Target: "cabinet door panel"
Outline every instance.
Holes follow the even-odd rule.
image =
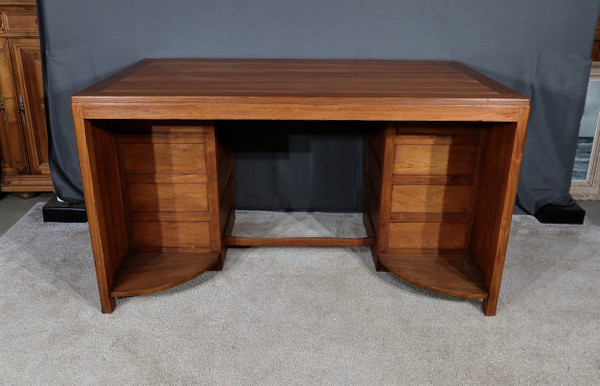
[[[4,33],[24,33],[39,34],[38,25],[37,11],[27,11],[9,10],[2,12],[2,28]]]
[[[17,102],[26,143],[30,174],[49,174],[47,139],[47,133],[45,119],[45,109],[43,95],[43,86],[39,40],[35,39],[11,39],[10,43],[12,60],[17,92]]]
[[[18,99],[15,92],[15,85],[13,79],[13,71],[9,43],[8,39],[0,39],[0,92],[2,96],[2,101],[4,105],[4,115],[0,117],[0,157],[1,169],[3,173],[11,173],[24,174],[28,173],[28,165],[26,154],[25,140],[21,128],[18,113]]]

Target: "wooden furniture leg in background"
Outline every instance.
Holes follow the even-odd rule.
[[[21,192],[17,194],[19,198],[25,200],[31,199],[39,195],[39,193],[37,192]]]

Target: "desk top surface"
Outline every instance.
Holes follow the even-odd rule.
[[[516,121],[520,119],[521,109],[528,109],[530,102],[528,98],[457,62],[430,61],[346,60],[266,60],[244,59],[146,59],[74,95],[72,101],[86,119],[287,119],[318,120],[425,120]]]
[[[425,61],[311,60],[181,59],[146,59],[110,77],[75,95],[75,97],[196,97],[213,98],[234,97],[293,97],[300,98],[321,97],[348,98],[367,97],[394,98],[459,99],[484,99],[526,101],[525,97],[457,62]]]

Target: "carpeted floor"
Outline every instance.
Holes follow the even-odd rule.
[[[479,302],[452,298],[421,290],[386,273],[375,273],[367,248],[262,248],[230,249],[224,271],[208,273],[182,286],[156,294],[119,300],[117,310],[111,315],[100,314],[87,224],[43,224],[40,203],[0,239],[0,384],[231,384],[278,385],[349,384],[372,385],[397,384],[599,384],[600,372],[600,226],[589,222],[584,226],[543,226],[531,217],[515,215],[497,317],[484,317]],[[358,216],[264,214],[264,218],[283,226],[261,228],[262,233],[281,234],[284,228],[311,234],[327,235],[327,228],[349,237],[360,221]],[[247,214],[240,213],[237,234],[249,233]]]

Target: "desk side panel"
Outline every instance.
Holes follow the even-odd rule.
[[[223,266],[227,251],[227,245],[224,238],[231,235],[235,219],[235,189],[234,166],[234,155],[232,145],[232,132],[224,125],[214,127],[216,150],[215,165],[217,180],[218,212],[218,227],[213,227],[211,231],[217,233],[220,243],[220,250],[214,250],[220,253],[220,259],[213,269],[216,270],[221,270]]]
[[[378,240],[380,233],[381,192],[383,187],[383,169],[385,153],[385,128],[381,128],[368,131],[367,138],[365,164],[364,189],[364,196],[363,200],[364,212],[363,220],[368,236],[375,238],[374,246],[371,248],[375,266],[377,271],[385,271],[385,268],[379,263],[378,254]]]
[[[115,299],[109,295],[116,272],[129,251],[130,242],[126,224],[127,222],[116,143],[115,137],[109,127],[99,126],[92,121],[84,120],[79,107],[75,105],[73,111],[77,143],[87,211],[101,303],[102,311],[106,313],[112,312],[116,306]]]
[[[498,124],[484,132],[482,159],[478,175],[479,184],[474,207],[474,219],[471,234],[470,252],[485,273],[485,283],[488,293],[488,297],[482,306],[486,315],[491,316],[495,315],[496,311],[515,199],[522,158],[529,112],[529,108],[523,108],[520,120],[516,123]]]

